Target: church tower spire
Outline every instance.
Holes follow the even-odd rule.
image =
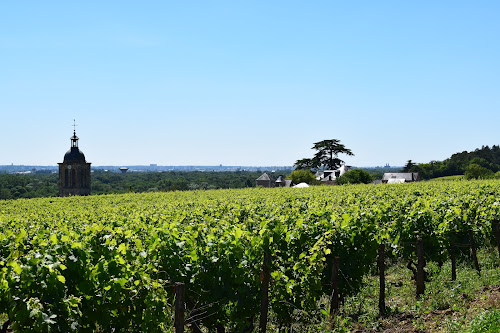
[[[59,196],[82,195],[90,195],[90,167],[91,163],[86,163],[85,156],[83,153],[78,147],[78,141],[79,139],[76,135],[76,123],[74,119],[73,128],[74,126],[73,136],[70,138],[71,142],[70,150],[65,154],[63,162],[59,164]]]
[[[74,131],[73,136],[69,139],[71,139],[71,148],[78,148],[78,142],[79,138],[76,135],[76,122],[74,119],[74,125],[73,123]]]

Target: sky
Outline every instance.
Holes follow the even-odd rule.
[[[0,1],[0,164],[57,165],[69,148],[75,119],[80,148],[92,165],[230,165],[263,166],[292,165],[296,160],[313,156],[312,144],[325,139],[338,139],[356,155],[343,158],[350,166],[404,165],[408,159],[421,163],[445,159],[455,153],[500,143],[500,34],[500,1],[426,1],[292,1],[195,1],[94,1],[5,1]]]

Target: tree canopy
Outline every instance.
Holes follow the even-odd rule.
[[[181,171],[121,173],[107,172],[96,169],[92,174],[92,194],[105,194],[134,192],[138,193],[142,192],[213,189],[254,187],[256,178],[261,175],[263,171],[191,171],[187,172]],[[54,197],[58,195],[58,174],[29,174],[25,175],[0,173],[0,200],[9,199],[43,197]]]
[[[468,176],[474,179],[477,174],[479,169],[481,174],[485,171],[476,167],[478,166],[487,169],[494,173],[500,171],[500,146],[494,145],[491,147],[487,146],[483,146],[470,152],[465,151],[453,154],[452,156],[442,161],[432,161],[428,163],[414,164],[413,161],[408,169],[408,160],[405,170],[412,172],[419,172],[423,179],[428,179],[447,176],[458,175],[464,175],[470,165],[475,164],[469,171]],[[483,173],[480,177],[484,177]]]
[[[403,172],[408,172],[416,165],[412,160],[408,160],[406,164],[403,169]]]
[[[336,139],[331,139],[329,140],[325,140],[314,143],[312,149],[317,150],[313,158],[305,158],[297,160],[294,165],[298,169],[317,169],[324,168],[330,170],[334,170],[339,168],[344,161],[337,157],[340,154],[345,154],[349,156],[354,156],[351,150],[345,147],[345,145],[340,143],[340,140]]]
[[[310,184],[314,183],[316,179],[313,173],[306,169],[299,169],[292,171],[292,173],[286,177],[288,178],[286,179],[292,179],[293,184],[298,184],[303,182],[309,184]]]
[[[475,163],[472,163],[468,165],[464,175],[466,179],[484,179],[493,178],[494,176],[494,172],[480,165]]]
[[[373,177],[366,171],[361,169],[354,169],[347,172],[337,179],[337,183],[338,185],[349,184],[368,184],[372,182],[373,181]]]

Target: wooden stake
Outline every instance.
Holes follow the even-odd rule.
[[[476,248],[472,230],[470,230],[468,231],[469,235],[470,243],[472,254],[474,265],[478,274],[480,275],[480,269],[477,257]]]
[[[269,253],[265,251],[264,256],[261,275],[262,289],[262,296],[261,303],[260,314],[259,333],[265,333],[267,329],[267,322],[269,302],[269,293],[270,271],[270,264],[271,262]]]
[[[497,248],[500,256],[500,232],[499,221],[495,219],[493,223],[493,227],[497,244]]]
[[[385,299],[385,246],[384,244],[380,244],[378,251],[378,258],[379,278],[380,282],[379,291],[379,313],[382,317],[386,312]]]
[[[417,255],[418,259],[417,266],[416,287],[416,294],[417,296],[422,295],[424,294],[425,288],[424,279],[425,281],[425,273],[424,268],[426,264],[425,262],[424,253],[423,242],[421,237],[419,237],[417,241]]]
[[[225,333],[225,328],[223,324],[219,323],[217,325],[216,331],[217,329],[217,333]]]
[[[452,269],[452,281],[455,281],[456,279],[456,263],[455,248],[455,244],[453,240],[453,234],[450,238],[450,250]]]
[[[175,319],[174,323],[175,329],[175,333],[184,333],[184,323],[185,319],[184,315],[185,309],[185,304],[184,300],[185,292],[185,283],[175,282]]]
[[[331,280],[332,292],[330,308],[330,317],[333,317],[334,314],[337,313],[340,307],[339,304],[339,298],[338,275],[339,269],[340,257],[337,256],[333,258],[332,269],[332,275]]]

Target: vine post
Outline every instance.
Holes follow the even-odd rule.
[[[383,316],[386,312],[385,299],[385,246],[384,244],[380,244],[378,251],[378,257],[377,264],[378,264],[380,284],[379,289],[379,315]]]
[[[417,255],[418,259],[417,264],[416,289],[416,294],[417,296],[422,295],[424,294],[425,288],[424,279],[425,281],[425,273],[424,268],[426,264],[425,262],[424,253],[423,241],[421,237],[418,237],[417,244]]]
[[[185,298],[185,284],[180,282],[175,282],[175,319],[174,323],[175,329],[175,333],[184,333],[184,328],[185,316],[184,318],[185,304],[184,300]]]
[[[472,229],[469,229],[468,231],[470,243],[472,254],[472,256],[475,268],[479,276],[481,272],[477,257],[476,247],[475,243]]]
[[[339,292],[338,275],[339,271],[340,257],[336,256],[333,258],[332,267],[332,272],[331,281],[332,291],[330,309],[330,317],[332,318],[334,314],[336,314],[340,308],[339,303]]]
[[[453,235],[451,235],[450,238],[450,249],[451,263],[452,273],[451,271],[452,277],[451,276],[452,281],[455,281],[456,279],[456,264],[455,245]]]
[[[494,231],[497,244],[497,248],[500,256],[500,231],[499,220],[497,219],[495,219],[493,223],[493,229]]]
[[[216,328],[217,333],[225,333],[225,328],[223,324],[219,323]]]
[[[262,266],[261,276],[262,290],[262,295],[260,312],[259,333],[265,333],[267,329],[267,322],[269,302],[269,294],[270,272],[270,268],[271,260],[270,256],[269,251],[264,251],[264,258]]]

